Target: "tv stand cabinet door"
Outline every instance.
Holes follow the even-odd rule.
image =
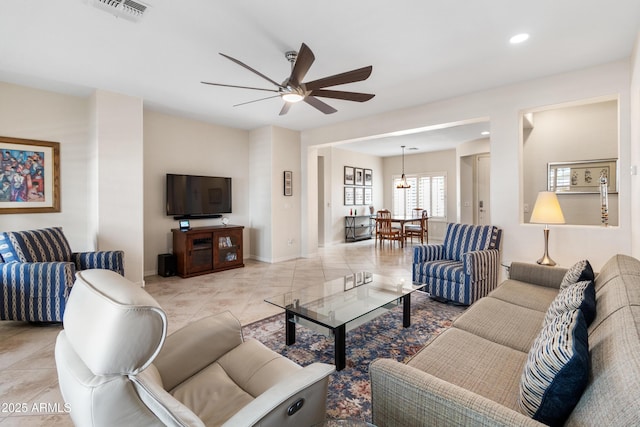
[[[243,227],[238,226],[232,227],[225,227],[218,229],[214,232],[214,255],[213,259],[214,265],[214,271],[223,270],[232,268],[243,267]]]
[[[213,233],[204,231],[178,231],[174,230],[173,248],[177,261],[177,267],[178,275],[182,277],[188,277],[213,271]]]

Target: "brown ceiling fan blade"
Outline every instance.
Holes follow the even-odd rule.
[[[287,114],[291,106],[291,103],[287,102],[284,102],[284,104],[279,114],[281,116]]]
[[[305,102],[319,110],[325,114],[331,114],[336,112],[337,110],[329,105],[318,99],[312,96],[306,96],[304,99]]]
[[[278,97],[280,97],[280,95],[273,95],[275,96],[265,97],[267,98],[262,98],[250,101],[237,104],[233,105],[235,107],[253,103],[260,101],[261,101]]]
[[[316,58],[310,48],[305,44],[303,42],[297,54],[296,60],[290,76],[289,81],[299,85],[307,73]]]
[[[238,88],[256,90],[264,91],[273,92],[279,93],[279,90],[271,89],[260,88],[244,86],[233,85],[216,83],[202,81],[201,83],[204,84],[218,86],[227,87]]]
[[[340,85],[348,83],[366,80],[370,75],[372,71],[372,66],[368,66],[362,68],[338,74],[309,82],[304,84],[307,90],[314,90],[332,86]]]
[[[222,56],[226,58],[247,69],[256,74],[280,88],[282,86],[281,85],[263,74],[244,63],[232,57],[222,53],[218,53]]]
[[[372,94],[354,92],[340,91],[321,89],[313,90],[308,95],[319,97],[324,97],[338,99],[346,100],[350,101],[363,102],[367,101],[371,99],[376,95]]]

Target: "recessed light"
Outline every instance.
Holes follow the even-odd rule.
[[[414,150],[418,150],[418,147],[411,147],[407,149],[413,151]]]
[[[488,131],[484,131],[480,133],[482,134],[480,135],[486,136],[490,135],[490,132]]]
[[[529,34],[525,33],[520,33],[522,34],[518,34],[511,37],[509,41],[512,44],[516,44],[521,43],[529,39]]]

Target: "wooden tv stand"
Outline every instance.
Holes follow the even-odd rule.
[[[172,229],[173,237],[173,250],[177,263],[177,274],[184,278],[235,268],[244,267],[242,245],[243,247],[243,226],[225,225],[206,227],[194,227],[184,232],[179,229]]]

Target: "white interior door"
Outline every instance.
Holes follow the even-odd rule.
[[[476,198],[475,202],[476,208],[475,216],[476,220],[476,224],[483,225],[491,225],[490,211],[490,155],[488,154],[477,155],[475,178],[476,184]]]

